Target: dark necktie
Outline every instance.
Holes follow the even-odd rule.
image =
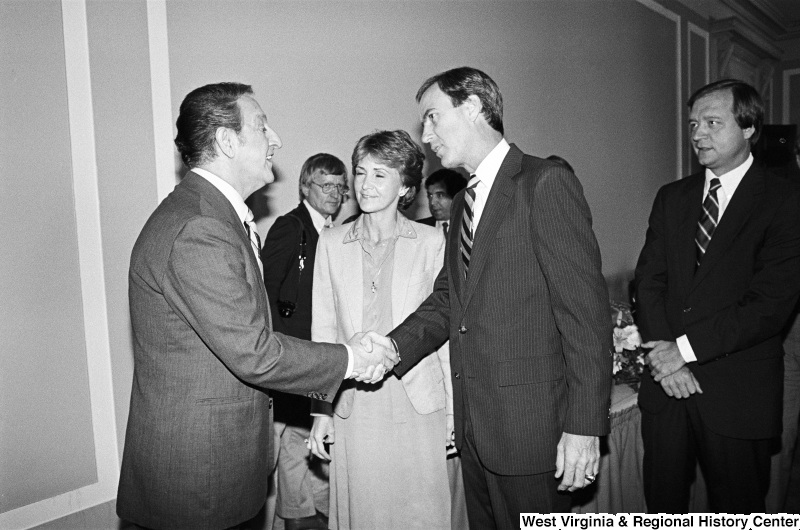
[[[261,244],[259,235],[256,229],[256,226],[254,222],[254,217],[252,211],[248,210],[246,218],[243,224],[246,231],[259,266],[259,269],[263,279],[263,265],[260,256]]]
[[[472,185],[468,187],[465,193],[465,197],[464,214],[462,219],[461,232],[461,255],[464,266],[465,278],[468,272],[473,240],[473,213],[476,194],[475,189],[479,181],[475,181]]]
[[[446,221],[442,224],[445,237],[446,239],[448,235],[448,227],[449,223]]]
[[[699,220],[695,239],[697,251],[696,254],[696,265],[699,266],[709,244],[718,223],[719,213],[719,204],[717,196],[717,191],[721,186],[720,180],[716,178],[711,179],[708,193],[703,203],[703,211]]]

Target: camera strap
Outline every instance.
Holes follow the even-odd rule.
[[[299,217],[289,212],[286,216],[294,219],[298,225],[300,232],[300,236],[297,261],[298,276],[297,277],[297,283],[294,290],[294,298],[293,303],[296,304],[298,296],[300,282],[305,266],[307,238],[306,231],[302,221]],[[287,272],[284,282],[291,276],[291,272],[294,267],[290,267]]]

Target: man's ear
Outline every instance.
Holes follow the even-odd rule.
[[[239,143],[239,141],[235,133],[232,129],[224,127],[218,127],[215,133],[215,143],[216,147],[221,154],[229,158],[233,158],[237,147]]]
[[[751,125],[750,127],[743,129],[743,135],[745,140],[749,140],[753,135],[755,132],[755,127]]]
[[[467,114],[471,121],[475,121],[478,117],[482,116],[482,104],[478,96],[473,94],[473,95],[468,96],[466,100],[462,103],[465,107]]]

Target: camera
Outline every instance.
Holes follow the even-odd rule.
[[[291,318],[296,309],[296,305],[294,302],[282,300],[278,300],[277,303],[279,315],[283,318]]]

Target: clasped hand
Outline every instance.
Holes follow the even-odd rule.
[[[349,377],[359,381],[373,384],[383,379],[384,375],[396,365],[400,360],[398,353],[396,352],[390,339],[373,331],[357,333],[348,341],[348,345],[352,348],[354,356],[353,370]]]
[[[678,399],[687,398],[694,393],[703,393],[700,385],[693,373],[688,368],[675,342],[667,341],[652,341],[641,345],[646,348],[654,348],[645,358],[645,362],[650,368],[651,374],[656,382],[660,384],[667,395]]]

